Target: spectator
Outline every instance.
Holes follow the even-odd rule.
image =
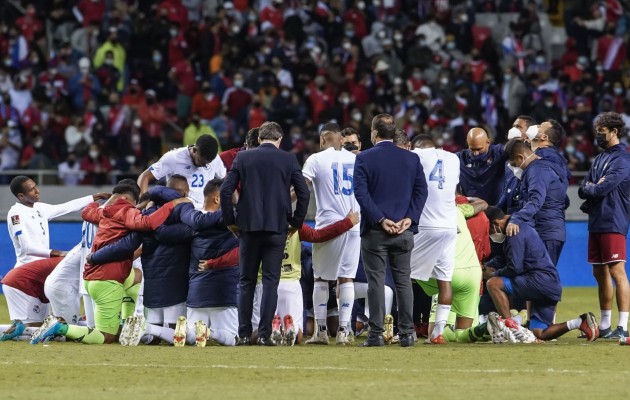
[[[102,154],[98,144],[92,144],[87,155],[82,158],[80,169],[85,172],[85,176],[81,184],[102,185],[109,183],[108,175],[113,169],[108,157]]]
[[[11,101],[11,95],[7,92],[1,92],[1,98],[2,102],[0,104],[0,125],[4,125],[8,121],[10,120],[17,124],[19,123],[20,117],[19,112],[16,108],[12,106]]]
[[[70,78],[68,85],[68,93],[71,99],[73,107],[77,110],[83,110],[87,101],[93,98],[97,98],[101,90],[101,86],[98,77],[90,72],[90,60],[86,57],[84,57],[79,60],[79,73]],[[112,81],[108,84],[113,87],[112,83],[116,82],[116,78],[112,76]]]
[[[159,157],[161,154],[162,142],[162,128],[167,119],[166,111],[162,105],[157,102],[155,90],[150,89],[145,92],[146,100],[146,106],[143,106],[138,109],[138,115],[141,121],[141,123],[147,133],[147,158]]]
[[[83,24],[84,28],[94,21],[100,21],[105,13],[105,2],[102,0],[80,0],[77,4],[72,10],[73,13],[79,23]]]
[[[87,26],[76,29],[71,36],[71,42],[72,50],[79,56],[91,58],[94,52],[98,47],[98,43],[100,20],[91,20]]]
[[[201,123],[201,119],[199,114],[193,114],[190,123],[186,128],[184,132],[183,141],[183,146],[189,146],[194,145],[199,137],[203,135],[209,135],[213,137],[218,142],[217,136],[210,126]],[[219,152],[222,151],[220,143],[219,145]]]
[[[506,67],[504,73],[502,91],[502,97],[504,105],[508,111],[508,119],[513,120],[521,113],[522,107],[522,101],[526,93],[526,88],[519,76],[515,73],[515,69],[511,67]],[[543,118],[538,120],[544,120]]]
[[[67,145],[67,152],[77,154],[81,157],[86,154],[93,141],[91,133],[91,127],[87,126],[83,116],[75,116],[73,119],[73,123],[66,128],[65,135],[65,141]]]
[[[177,101],[177,116],[180,121],[185,120],[189,114],[191,109],[192,98],[197,90],[197,85],[194,70],[189,58],[185,58],[172,67],[169,73],[169,77],[178,88]]]
[[[120,70],[115,65],[115,58],[113,51],[106,51],[103,63],[96,71],[96,77],[100,83],[103,90],[101,92],[101,99],[108,97],[110,93],[115,93],[119,91],[119,84],[121,77]]]
[[[99,68],[104,64],[115,67],[118,72],[119,77],[116,83],[116,87],[118,91],[122,91],[124,84],[123,78],[125,73],[126,51],[123,46],[119,43],[118,36],[118,29],[112,26],[109,30],[109,34],[108,38],[95,52],[93,64],[95,68]]]
[[[33,42],[36,36],[42,33],[44,28],[42,22],[37,18],[35,6],[33,4],[29,4],[26,8],[26,12],[24,16],[17,19],[16,21],[16,25],[27,42]]]
[[[0,171],[14,169],[18,168],[20,157],[20,153],[22,149],[22,139],[16,123],[10,119],[3,123],[0,129]],[[7,183],[4,176],[0,176],[0,182]]]
[[[60,184],[66,186],[76,186],[80,183],[83,178],[83,173],[80,168],[80,166],[76,159],[76,155],[71,151],[67,156],[66,160],[58,165],[58,176]]]
[[[243,87],[244,81],[244,76],[238,72],[233,75],[233,86],[225,91],[222,101],[223,108],[229,118],[235,121],[235,133],[240,136],[242,131],[244,132],[246,128],[246,123],[243,122],[245,113],[248,107],[251,103],[253,99],[253,91]]]
[[[216,118],[221,110],[221,99],[213,93],[209,82],[206,81],[201,84],[201,91],[196,94],[193,98],[192,107],[192,113],[200,116],[203,124],[208,124],[215,118]]]

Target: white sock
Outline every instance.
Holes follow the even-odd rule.
[[[186,344],[191,345],[195,345],[196,343],[196,332],[194,326],[188,326],[186,340]]]
[[[520,327],[522,324],[522,317],[519,315],[515,315],[517,316],[513,316],[512,318]]]
[[[580,326],[582,322],[582,319],[580,318],[575,318],[577,319],[570,320],[566,322],[567,326],[568,329],[571,330],[579,329]]]
[[[173,344],[174,340],[174,335],[175,331],[171,328],[146,323],[145,333],[159,338],[164,341],[169,342],[167,343]]]
[[[385,286],[384,297],[385,295],[385,310],[386,314],[391,314],[392,310],[394,296],[394,292],[393,291],[389,286]]]
[[[629,312],[624,312],[620,311],[619,314],[618,326],[620,326],[622,327],[624,331],[627,331],[628,330],[628,326]]]
[[[210,329],[210,338],[223,345],[228,346],[233,346],[237,343],[234,335],[229,333],[229,331],[224,330],[220,330]]]
[[[611,327],[611,319],[612,311],[610,310],[600,310],[600,317],[599,328],[600,330],[607,329]]]
[[[354,284],[351,282],[347,283],[339,284],[338,293],[339,321],[339,328],[345,328],[349,324],[351,317],[353,307],[354,303]]]
[[[326,323],[328,307],[329,293],[328,282],[314,281],[313,296],[313,305],[314,315],[319,330],[322,327],[326,327]]]
[[[451,307],[451,305],[446,305],[438,304],[437,307],[435,321],[435,326],[431,336],[433,338],[435,338],[443,333],[445,327],[447,322]]]

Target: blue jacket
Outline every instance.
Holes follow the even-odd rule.
[[[560,301],[561,297],[562,289],[559,277],[556,268],[553,264],[541,239],[535,229],[528,225],[521,226],[518,235],[507,237],[503,245],[504,260],[507,262],[504,267],[495,271],[494,275],[497,276],[511,278],[522,276],[530,278],[530,284],[539,286],[541,292],[547,294],[550,301]]]
[[[517,211],[522,207],[521,200],[521,193],[520,189],[521,181],[515,177],[512,171],[506,166],[505,177],[505,182],[501,196],[496,206],[508,214],[512,214]]]
[[[188,269],[190,254],[190,248],[188,243],[161,243],[153,232],[145,233],[134,232],[127,235],[117,242],[104,247],[91,255],[94,265],[131,258],[135,250],[141,245],[143,249],[141,257],[144,280],[144,305],[149,308],[169,307],[186,301],[188,288]],[[162,205],[171,200],[181,197],[177,192],[172,189],[160,186],[150,189],[149,196],[157,204]],[[191,204],[184,203],[177,206],[166,220],[163,226],[176,224],[180,222],[180,215],[184,210],[192,208]],[[146,216],[156,211],[158,207],[151,207],[143,212]]]
[[[238,265],[221,269],[205,271],[198,271],[198,261],[217,258],[239,246],[239,242],[232,233],[225,227],[221,211],[206,213],[189,208],[181,213],[182,224],[174,226],[159,228],[157,234],[158,238],[167,242],[188,241],[190,245],[190,259],[188,271],[188,296],[186,300],[187,306],[191,308],[224,307],[237,307],[237,288],[239,277],[239,270]]]
[[[397,222],[405,218],[410,218],[412,222],[410,229],[412,233],[418,233],[417,225],[428,195],[427,183],[419,157],[413,153],[399,148],[391,142],[382,141],[372,148],[357,155],[354,170],[353,185],[356,199],[361,208],[361,231],[362,235],[372,228],[380,229],[379,221],[384,218]]]
[[[503,189],[505,180],[505,170],[504,145],[496,144],[490,146],[487,153],[473,156],[468,148],[457,153],[460,160],[460,185],[465,196],[481,198],[489,204],[497,204]]]
[[[536,149],[535,154],[558,165],[558,166],[564,173],[567,179],[570,180],[572,175],[568,168],[568,162],[564,156],[559,152],[557,148],[553,147],[542,147]]]
[[[564,170],[557,164],[545,159],[539,159],[531,162],[524,171],[520,188],[523,207],[511,216],[511,222],[518,225],[529,224],[534,227],[543,241],[554,240],[565,242],[566,238],[565,215],[565,199],[567,195],[568,181]]]
[[[630,156],[622,143],[609,148],[596,157],[578,192],[579,197],[586,200],[580,209],[589,215],[588,232],[598,232],[619,233],[626,236],[630,223]],[[605,178],[603,182],[599,183],[601,178]]]

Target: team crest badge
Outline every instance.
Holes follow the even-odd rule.
[[[493,158],[488,158],[487,163],[489,165],[491,165],[493,162]]]
[[[33,312],[36,313],[40,313],[40,309],[39,305],[35,305],[33,308]]]
[[[12,225],[18,225],[20,224],[20,220],[19,215],[13,215],[15,216],[11,216],[11,219]]]

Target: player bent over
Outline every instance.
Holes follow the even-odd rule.
[[[485,211],[490,223],[490,239],[496,243],[503,243],[503,250],[506,264],[503,268],[497,269],[486,267],[484,271],[484,279],[487,279],[487,288],[500,316],[491,313],[488,320],[488,329],[495,340],[497,335],[501,335],[505,329],[518,329],[521,324],[519,316],[512,317],[510,313],[509,296],[522,300],[531,301],[530,329],[539,340],[550,340],[560,337],[571,330],[580,329],[590,342],[596,340],[599,334],[599,329],[594,315],[589,312],[567,322],[554,324],[553,320],[556,306],[561,297],[562,289],[557,271],[540,237],[533,227],[527,224],[522,224],[518,235],[506,237],[505,233],[511,217],[496,207],[490,207]]]

